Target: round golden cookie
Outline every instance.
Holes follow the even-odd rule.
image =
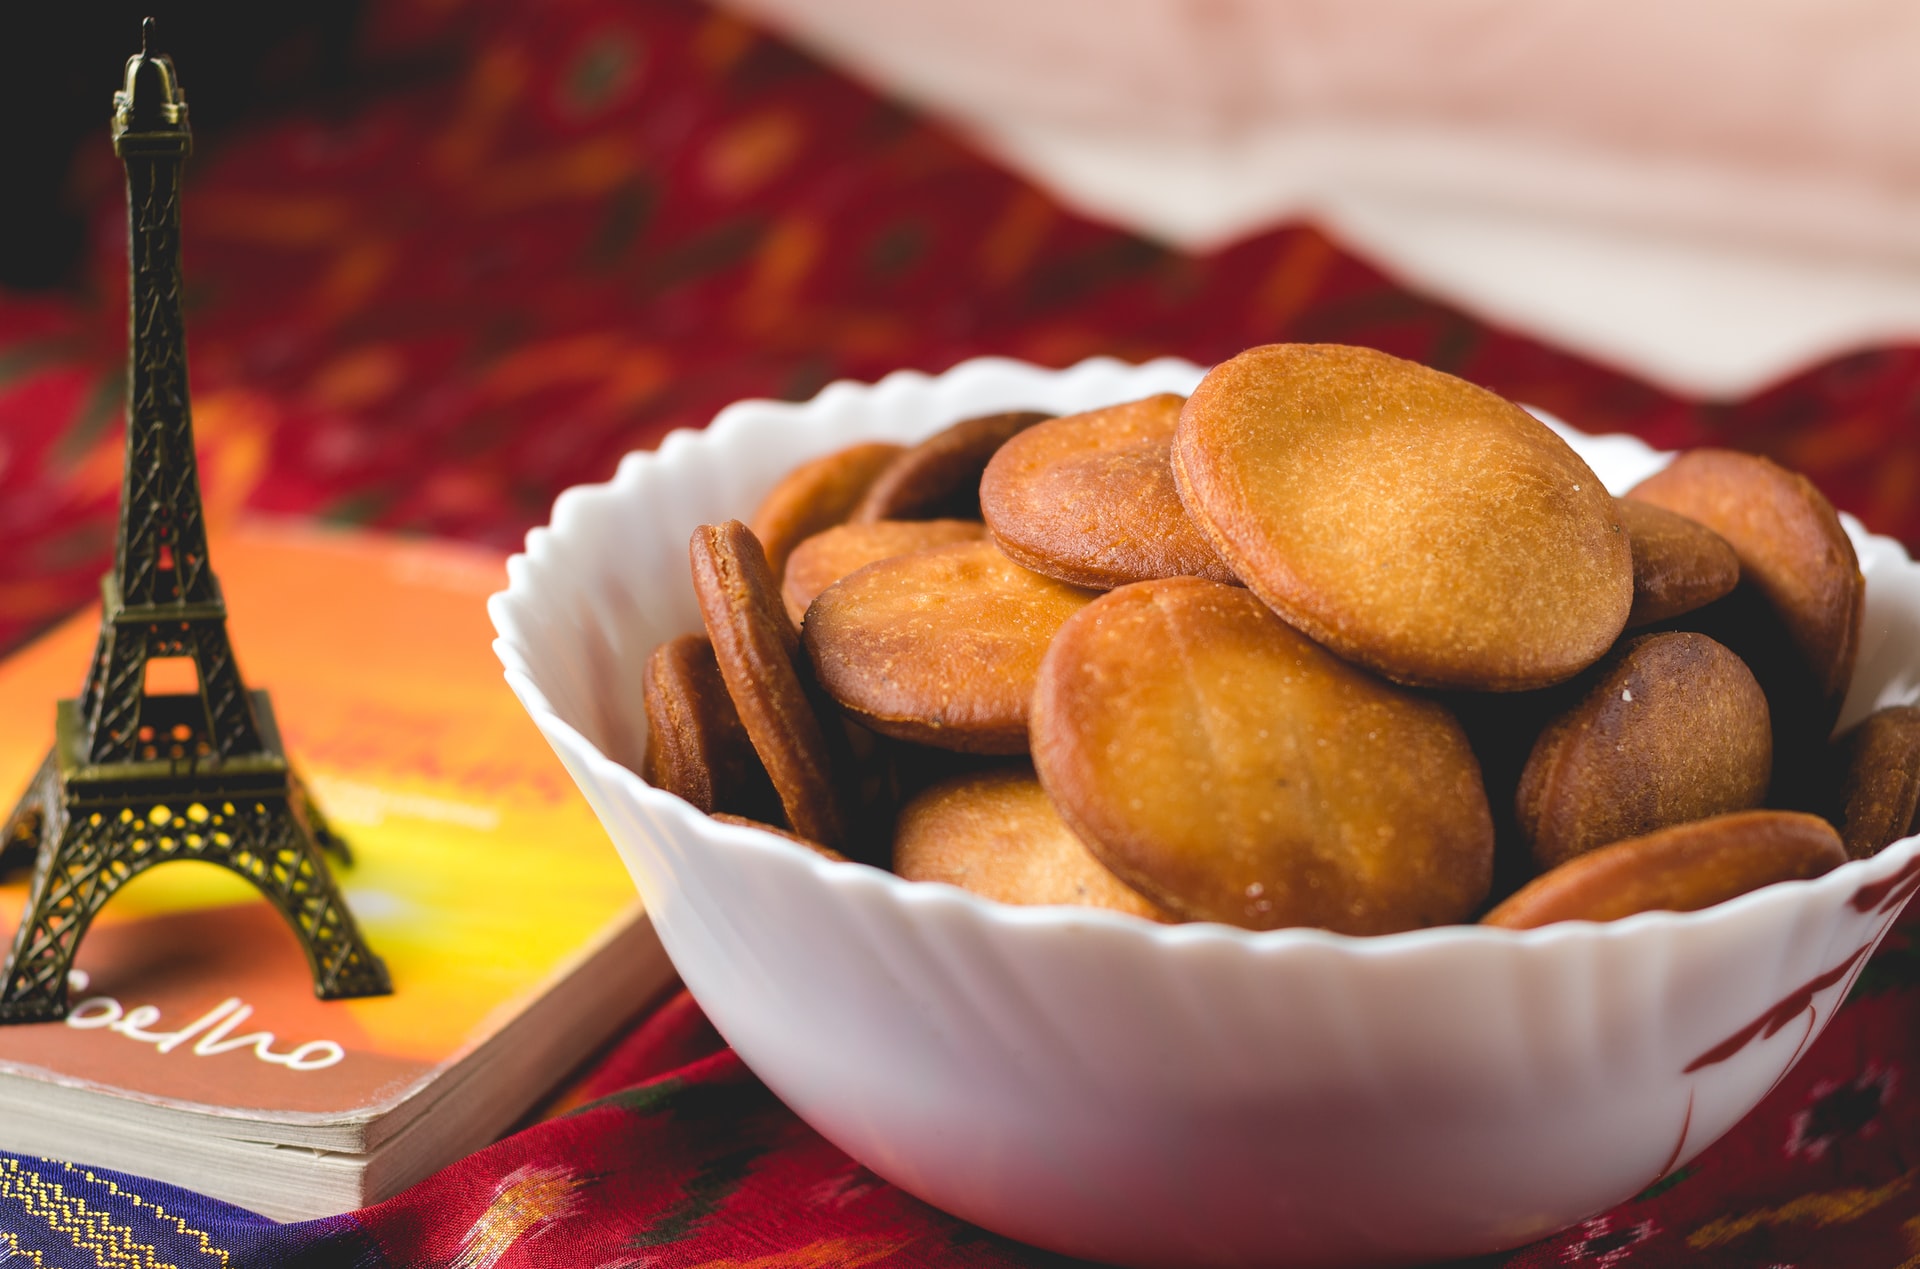
[[[1029,702],[1042,655],[1059,626],[1093,598],[1092,594],[1014,565],[987,540],[930,549],[869,564],[823,591],[805,614],[804,641],[820,684],[851,717],[880,734],[937,747],[979,753],[1025,753]]]
[[[1767,693],[1774,725],[1775,776],[1770,804],[1805,811],[1826,811],[1831,794],[1823,784],[1829,737],[1852,677],[1864,614],[1865,588],[1855,554],[1832,506],[1806,479],[1758,456],[1722,450],[1693,450],[1631,490],[1629,498],[1648,501],[1706,524],[1730,543],[1741,563],[1741,582],[1727,598],[1676,619],[1676,624],[1712,635],[1743,657]]]
[[[1517,823],[1539,866],[1546,870],[1593,849],[1679,823],[1761,806],[1767,795],[1772,768],[1772,733],[1767,699],[1747,666],[1723,645],[1699,633],[1674,632],[1641,636],[1624,642],[1603,666],[1583,700],[1549,723],[1536,741],[1521,777],[1516,798]]]
[[[1355,934],[1375,934],[1464,920],[1486,899],[1492,870],[1493,827],[1477,764],[1458,722],[1443,708],[1340,660],[1290,627],[1244,589],[1191,577],[1140,583],[1109,592],[1064,624],[1048,650],[1033,697],[1033,756],[1040,779],[1067,822],[1095,855],[1132,888],[1179,916],[1259,929],[1306,925]]]
[[[1780,618],[1823,695],[1837,703],[1850,682],[1858,647],[1865,587],[1856,554],[1831,504],[1807,479],[1757,455],[1715,449],[1687,451],[1629,492],[1629,498],[1667,509],[1707,526],[1728,542],[1737,557],[1743,580],[1757,588]]]
[[[999,902],[1021,905],[1063,905],[1105,908],[1163,922],[1170,917],[1117,879],[1066,826],[1030,769],[1011,769],[974,774],[946,780],[920,793],[903,808],[894,834],[893,871],[907,880],[943,882]]]
[[[874,481],[850,518],[858,522],[943,518],[979,519],[979,487],[981,476],[991,457],[1007,440],[1051,415],[1035,412],[1009,412],[962,420],[899,454]]]
[[[1171,446],[1184,398],[1174,394],[1165,394],[1038,424],[1008,441],[991,459],[980,482],[981,513],[1002,551],[1024,566],[1074,584],[1102,589],[1155,578],[1191,575],[1229,583],[1237,580],[1187,515],[1172,477]]]
[[[1616,842],[1583,855],[1534,880],[1489,912],[1481,923],[1513,929],[1527,929],[1565,920],[1614,921],[1646,910],[1691,911],[1705,908],[1773,883],[1819,876],[1846,861],[1846,853],[1834,829],[1818,817],[1794,812],[1756,810],[1733,813],[1670,827],[1649,835]]]
[[[822,857],[835,862],[851,862],[847,857],[838,851],[807,839],[783,828],[751,818],[723,812],[714,812],[710,817],[717,822],[742,827],[757,829],[777,836],[797,844]]]
[[[1451,376],[1362,347],[1282,344],[1257,347],[1213,368],[1188,400],[1173,444],[1175,478],[1188,512],[1239,579],[1297,628],[1341,655],[1407,684],[1485,690],[1522,690],[1563,681],[1603,656],[1623,627],[1632,602],[1632,558],[1611,497],[1582,460],[1545,426],[1499,396]]]
[[[752,531],[761,543],[773,576],[780,578],[791,550],[807,538],[848,519],[863,496],[885,468],[906,451],[902,445],[870,441],[856,444],[804,463],[792,469],[765,497],[749,522]]]
[[[657,646],[649,656],[643,671],[643,702],[649,730],[642,773],[649,783],[688,801],[704,812],[732,811],[764,818],[777,812],[777,798],[730,697],[708,638],[690,633]]]
[[[1915,811],[1920,810],[1920,708],[1911,705],[1883,708],[1856,725],[1839,743],[1842,778],[1839,799],[1841,833],[1850,858],[1865,859],[1920,827]]]
[[[1616,500],[1616,509],[1629,538],[1633,563],[1634,597],[1626,628],[1631,629],[1652,624],[1704,607],[1732,591],[1740,579],[1739,559],[1725,539],[1697,522],[1653,504],[1629,498]]]
[[[800,836],[838,850],[847,844],[853,817],[841,783],[847,766],[838,719],[820,719],[796,668],[797,639],[758,541],[742,523],[697,527],[689,544],[690,563],[697,600],[726,688],[780,799],[789,825]]]
[[[881,521],[837,525],[804,541],[792,551],[781,584],[782,598],[788,614],[798,628],[813,600],[829,586],[867,564],[929,548],[985,538],[987,529],[980,521],[943,520]]]

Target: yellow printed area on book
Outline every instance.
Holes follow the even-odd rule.
[[[635,890],[602,828],[508,688],[493,652],[484,598],[505,584],[504,557],[461,546],[256,525],[211,546],[227,600],[233,653],[250,687],[267,690],[290,758],[354,853],[351,867],[329,860],[368,941],[391,968],[396,993],[386,998],[318,1003],[294,935],[244,881],[209,864],[168,863],[134,880],[105,907],[75,962],[87,979],[74,1001],[96,1000],[67,1024],[0,1028],[0,1060],[156,1097],[323,1112],[379,1103],[487,1036],[512,1011],[631,918]],[[95,614],[68,623],[0,667],[0,813],[9,808],[51,743],[55,699],[78,692],[98,625]],[[27,894],[24,874],[0,883],[0,935],[9,941]],[[304,1043],[307,1060],[283,1060]]]

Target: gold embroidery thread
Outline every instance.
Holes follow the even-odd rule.
[[[181,1269],[172,1263],[158,1259],[157,1250],[138,1241],[133,1230],[112,1220],[106,1213],[98,1212],[57,1183],[46,1181],[19,1166],[15,1159],[0,1159],[0,1198],[11,1198],[54,1232],[66,1235],[77,1249],[91,1253],[102,1269]]]
[[[575,1191],[583,1182],[564,1167],[540,1168],[527,1165],[515,1170],[501,1183],[488,1207],[467,1231],[453,1269],[493,1269],[514,1246],[553,1223],[565,1218],[575,1208]]]
[[[17,1257],[28,1259],[38,1269],[44,1269],[44,1260],[40,1252],[22,1247],[15,1236],[0,1229],[0,1251],[4,1251],[5,1255],[0,1255],[0,1263]]]
[[[1851,1188],[1802,1196],[1773,1208],[1763,1208],[1738,1217],[1720,1218],[1701,1227],[1687,1238],[1688,1245],[1696,1251],[1724,1245],[1757,1228],[1807,1222],[1818,1228],[1858,1219],[1904,1193],[1912,1186],[1916,1173],[1911,1171],[1876,1189]]]
[[[78,1172],[90,1182],[105,1187],[117,1197],[124,1199],[137,1208],[145,1208],[159,1218],[171,1223],[184,1235],[191,1236],[198,1240],[202,1253],[211,1259],[217,1259],[222,1266],[229,1265],[229,1255],[225,1250],[213,1244],[208,1234],[188,1224],[159,1206],[133,1193],[124,1191],[112,1180],[98,1176],[90,1170],[80,1169],[71,1164],[61,1163],[67,1172]]]

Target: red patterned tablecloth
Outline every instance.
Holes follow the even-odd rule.
[[[195,160],[185,212],[195,406],[210,519],[258,509],[515,546],[567,484],[609,476],[618,457],[745,395],[805,397],[825,383],[997,352],[1056,366],[1096,353],[1213,359],[1274,339],[1364,343],[1428,363],[1555,412],[1587,432],[1629,431],[1661,446],[1718,444],[1765,452],[1802,471],[1872,528],[1920,544],[1920,348],[1863,350],[1739,402],[1692,402],[1469,317],[1393,282],[1309,226],[1283,229],[1209,257],[1191,258],[1077,218],[941,131],[733,19],[680,0],[640,5],[600,0],[394,0],[373,10],[366,63],[429,66],[344,112],[272,123]],[[1039,1265],[1053,1262],[921,1206],[841,1156],[770,1098],[682,998],[630,1036],[582,1086],[603,1100],[538,1124],[367,1213],[283,1228],[165,1187],[84,1179],[57,1164],[0,1157],[0,1255],[42,1265],[175,1262],[259,1265]],[[1693,1165],[1622,1208],[1489,1265],[1920,1266],[1920,1116],[1913,1107],[1920,1011],[1911,920],[1876,959],[1822,1041],[1759,1110]],[[125,233],[105,139],[85,170],[101,191],[89,295],[0,300],[0,649],[88,601],[107,561],[120,471]],[[62,1226],[19,1196],[53,1185],[107,1224]],[[149,1261],[99,1259],[103,1228]]]

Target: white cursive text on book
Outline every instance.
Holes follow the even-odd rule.
[[[65,1024],[78,1030],[104,1029],[155,1047],[159,1053],[170,1053],[193,1039],[191,1054],[206,1057],[250,1048],[258,1060],[300,1072],[331,1068],[346,1057],[342,1046],[331,1040],[308,1041],[282,1053],[273,1048],[277,1038],[271,1031],[255,1031],[236,1036],[231,1033],[252,1015],[252,1007],[237,997],[228,998],[185,1026],[168,1032],[151,1029],[161,1021],[162,1011],[153,1005],[140,1005],[128,1010],[112,997],[98,995],[81,1001],[69,1011]]]

